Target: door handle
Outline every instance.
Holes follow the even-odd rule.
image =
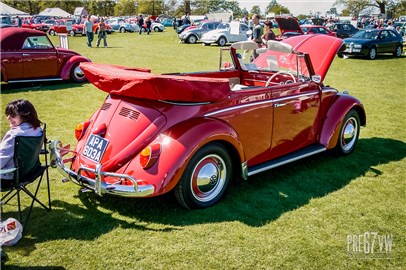
[[[274,106],[275,108],[282,107],[288,104],[285,103],[278,103],[274,104]]]

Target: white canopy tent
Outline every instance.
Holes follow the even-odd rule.
[[[59,8],[46,8],[46,9],[38,14],[39,16],[43,16],[60,17],[65,18],[70,17],[73,15]]]
[[[2,2],[0,2],[0,15],[17,16],[28,16],[29,14],[25,12],[19,10],[9,6],[6,4]]]

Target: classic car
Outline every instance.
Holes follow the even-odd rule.
[[[22,21],[22,26],[20,27],[24,28],[35,29],[40,31],[47,32],[49,30],[49,26],[45,24],[41,23],[35,23],[34,20],[26,19]]]
[[[349,155],[356,148],[361,126],[366,126],[366,115],[362,103],[346,91],[342,93],[332,87],[324,85],[323,81],[334,57],[343,44],[343,40],[325,35],[303,35],[280,41],[268,41],[267,47],[258,49],[258,45],[251,41],[233,43],[230,47],[221,47],[219,70],[201,72],[154,74],[148,69],[89,63],[82,63],[81,67],[89,81],[95,86],[108,94],[100,108],[87,120],[77,126],[75,130],[77,141],[74,151],[57,139],[50,143],[52,166],[57,167],[66,180],[83,186],[82,190],[93,192],[102,196],[107,194],[128,197],[153,197],[172,191],[181,205],[188,209],[209,207],[215,204],[223,197],[230,182],[247,178],[260,172],[329,150],[341,155]],[[253,62],[248,61],[254,48],[259,55]]]
[[[370,30],[360,30],[350,38],[343,39],[346,45],[346,49],[338,53],[339,56],[348,56],[352,55],[359,56],[365,56],[372,60],[376,58],[378,54],[385,53],[392,53],[395,57],[400,57],[402,53],[403,41],[401,35],[395,31],[387,29],[374,29]]]
[[[8,82],[45,81],[67,80],[70,79],[75,82],[82,82],[87,81],[79,65],[82,62],[90,62],[90,60],[71,50],[60,48],[56,48],[49,39],[46,33],[36,30],[13,27],[11,28],[4,28],[0,29],[1,49],[1,81]]]
[[[236,22],[236,34],[232,30],[231,23],[224,22],[217,26],[219,27],[215,30],[210,31],[202,35],[201,40],[203,43],[203,45],[210,45],[216,42],[220,46],[224,46],[229,43],[232,43],[240,41],[246,41],[248,38],[248,31],[250,31],[249,27],[243,23]]]
[[[54,25],[49,28],[48,33],[53,36],[54,36],[58,34],[69,34],[70,36],[81,35],[85,35],[85,34],[83,30],[83,25],[73,23],[73,20],[68,20],[63,19],[59,20],[56,20]]]
[[[206,20],[202,20],[197,26],[197,27],[191,29],[185,30],[178,35],[179,39],[187,43],[192,44],[196,43],[201,38],[203,34],[208,32],[217,28],[217,26],[221,23],[218,21]]]
[[[358,32],[358,29],[356,27],[349,23],[336,23],[332,25],[330,30],[336,33],[336,35],[338,38],[342,38],[342,39],[350,37],[357,32]]]
[[[303,25],[299,26],[301,27],[303,34],[325,34],[331,36],[336,37],[336,33],[330,30],[323,26],[317,25]]]
[[[106,22],[113,30],[118,31],[121,33],[130,32],[137,32],[139,31],[139,27],[135,24],[133,24],[126,22],[125,21],[123,18],[112,18],[107,20],[106,21]]]
[[[298,20],[294,17],[288,16],[276,16],[275,19],[278,25],[281,34],[276,37],[277,40],[283,40],[283,39],[295,36],[302,35],[303,33],[302,29],[299,24]]]

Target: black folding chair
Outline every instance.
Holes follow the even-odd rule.
[[[1,190],[7,192],[1,199],[1,204],[4,205],[8,203],[11,199],[17,195],[19,221],[23,223],[22,216],[20,194],[21,190],[32,199],[26,218],[25,217],[24,230],[26,227],[35,201],[45,209],[49,211],[51,210],[50,188],[48,168],[48,156],[46,132],[46,124],[43,124],[43,135],[35,137],[31,136],[17,136],[15,139],[14,159],[15,167],[10,170],[14,172],[14,185],[8,188]],[[41,202],[37,197],[44,174],[46,177],[47,186],[48,206]],[[38,179],[39,179],[34,193],[27,189],[27,185],[33,183]],[[40,159],[41,154],[44,158],[45,164],[41,164]]]

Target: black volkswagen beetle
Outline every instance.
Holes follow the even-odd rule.
[[[343,39],[347,48],[343,51],[339,52],[338,56],[348,55],[352,55],[365,56],[372,60],[376,58],[377,54],[386,53],[392,53],[395,57],[400,57],[402,53],[402,38],[400,34],[395,31],[387,29],[372,29],[368,30],[361,30],[355,34],[350,38]]]

